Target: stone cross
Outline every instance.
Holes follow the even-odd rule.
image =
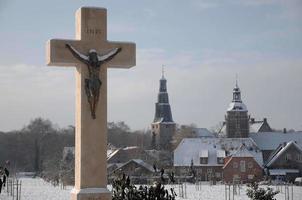
[[[107,147],[107,67],[120,68],[129,68],[135,65],[136,61],[136,48],[134,43],[116,42],[107,41],[107,11],[103,8],[91,8],[83,7],[76,11],[76,40],[71,40],[53,39],[47,42],[47,65],[52,66],[76,66],[76,112],[75,155],[75,186],[71,193],[73,200],[103,200],[111,199],[111,194],[107,189],[107,161],[106,157]],[[85,90],[85,80],[89,75],[88,67],[73,55],[70,49],[66,48],[66,44],[70,45],[79,52],[86,55],[93,49],[99,54],[105,54],[114,49],[122,49],[111,60],[101,65],[99,72],[99,78],[102,83],[100,88],[97,106],[95,111],[96,115],[95,120],[91,116],[91,111]]]

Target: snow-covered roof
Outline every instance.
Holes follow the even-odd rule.
[[[258,147],[262,150],[275,150],[281,144],[285,142],[295,141],[301,148],[302,146],[302,132],[285,133],[281,132],[262,132],[260,133],[250,133],[250,137],[254,140]]]
[[[107,150],[107,160],[108,160],[118,153],[120,150],[121,149],[118,149],[113,151],[111,150]]]
[[[152,172],[154,172],[154,170],[153,166],[152,166],[149,164],[140,159],[133,159],[125,163],[115,170],[116,171],[120,169],[121,168],[122,168],[132,162],[134,162],[143,167]]]
[[[114,166],[117,168],[121,167],[124,163],[108,163],[107,165],[107,169]]]
[[[137,149],[138,150],[141,148],[137,146],[130,146],[128,147],[121,148],[114,150],[107,150],[107,160],[108,160],[110,159],[120,151],[129,151]]]
[[[217,163],[216,143],[218,143],[218,139],[216,138],[184,138],[178,146],[174,151],[174,166],[190,166],[191,164],[192,159],[193,161],[194,166],[202,166],[211,165],[209,166],[222,165]],[[208,163],[206,164],[200,164],[200,154],[204,154],[204,152],[207,152],[208,156]],[[218,150],[222,150],[221,148]]]
[[[232,153],[232,157],[254,157],[246,147],[247,146],[243,145],[233,154]]]
[[[262,126],[264,122],[262,121],[256,121],[258,122],[250,123],[250,133],[255,133],[259,132],[259,131]]]
[[[139,149],[141,147],[135,146],[127,146],[129,147],[124,147],[123,150],[128,150],[135,149]]]
[[[217,164],[217,155],[225,153],[224,155],[232,155],[244,144],[249,151],[261,167],[263,163],[262,153],[252,139],[248,138],[184,138],[178,146],[174,151],[174,166],[191,166],[191,161],[192,159],[195,166],[221,166],[224,164]],[[209,151],[208,152],[208,164],[200,164],[200,152],[205,150]]]
[[[208,150],[201,150],[199,154],[200,157],[203,158],[208,158],[209,152]]]
[[[248,111],[246,105],[244,103],[240,102],[231,102],[229,105],[228,109],[226,110],[229,111],[237,111],[246,112]]]
[[[224,150],[217,150],[217,156],[218,158],[222,158],[226,157],[226,154]]]
[[[281,147],[279,151],[275,154],[267,164],[266,166],[268,166],[268,167],[272,165],[276,160],[288,150],[290,146],[295,146],[302,154],[302,148],[295,143],[294,141],[291,141],[289,142],[284,146]]]
[[[133,162],[135,162],[140,165],[144,167],[150,171],[154,172],[154,170],[153,166],[152,166],[149,164],[140,159],[133,159]]]
[[[206,128],[194,128],[193,131],[194,134],[195,132],[196,137],[215,137],[213,133],[211,132]]]
[[[278,175],[284,175],[284,176],[288,173],[299,173],[299,170],[295,169],[270,169],[269,171],[270,175],[274,176],[275,174],[275,176]]]

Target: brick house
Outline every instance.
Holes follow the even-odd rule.
[[[154,172],[153,166],[152,166],[149,164],[140,159],[133,159],[129,161],[128,161],[112,171],[109,175],[109,181],[114,178],[116,177],[120,177],[124,174],[125,174],[130,177],[131,181],[135,183],[146,183],[148,178],[150,178],[155,175],[154,174],[155,170]]]
[[[263,175],[263,170],[260,164],[256,161],[254,156],[249,152],[245,145],[242,145],[235,154],[225,158],[225,163],[223,167],[223,173],[224,177],[223,178],[225,182],[230,183],[234,181],[237,181],[245,183],[249,182],[258,181],[262,179]]]
[[[222,180],[222,169],[224,162],[225,152],[218,143],[220,141],[216,138],[184,138],[175,150],[174,153],[174,169],[177,176],[182,179],[186,176],[190,176],[191,167],[196,173],[196,178],[201,181],[216,180]]]
[[[213,138],[204,137],[200,138],[184,138],[174,151],[174,159],[173,163],[176,174],[177,177],[189,176],[191,167],[193,167],[196,173],[196,178],[201,181],[208,180],[214,180],[218,181],[223,179],[224,174],[223,169],[224,165],[224,158],[227,156],[233,155],[241,148],[242,144],[245,144],[246,149],[253,157],[255,159],[259,166],[263,165],[262,153],[258,148],[254,141],[249,138]]]
[[[155,161],[156,163],[156,158],[155,158],[152,156],[146,151],[141,148],[136,146],[131,146],[133,147],[128,147],[117,149],[107,156],[107,163],[110,164],[118,163],[122,164],[127,162],[132,159],[140,159],[148,163],[153,164]]]
[[[272,153],[267,162],[265,165],[266,170],[268,174],[269,175],[274,179],[281,179],[285,181],[288,181],[293,182],[295,178],[301,176],[302,174],[302,149],[296,142],[292,141],[288,142],[286,142],[282,144]]]
[[[250,137],[254,140],[257,145],[262,152],[263,156],[263,159],[264,163],[267,163],[269,158],[272,154],[279,146],[285,142],[287,143],[291,141],[295,141],[298,145],[298,146],[302,147],[302,132],[290,132],[286,133],[282,132],[261,132],[257,133],[250,133]]]

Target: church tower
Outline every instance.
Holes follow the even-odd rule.
[[[171,148],[171,141],[176,129],[176,125],[173,120],[169,100],[167,89],[167,81],[164,76],[164,69],[162,72],[162,77],[160,80],[160,84],[158,96],[157,101],[157,103],[155,103],[155,115],[152,125],[151,123],[152,137],[152,142],[151,146],[153,149],[168,150]]]
[[[228,110],[227,108],[227,113],[225,117],[226,129],[226,134],[228,138],[245,138],[249,136],[249,120],[248,111],[246,105],[242,102],[240,89],[238,86],[237,79],[236,81],[236,85],[234,89],[233,90],[233,99],[229,106]]]

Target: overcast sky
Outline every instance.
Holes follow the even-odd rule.
[[[84,0],[51,0],[47,1],[35,0],[0,0],[0,130],[5,131],[21,128],[35,117],[47,118],[62,127],[74,124],[75,104],[75,81],[73,68],[53,67],[45,67],[45,43],[50,38],[74,39],[74,13],[80,6],[91,6],[106,7],[108,11],[108,39],[114,41],[131,41],[137,43],[137,66],[128,70],[110,69],[108,77],[108,121],[125,121],[133,129],[146,129],[153,120],[155,103],[157,96],[162,65],[166,66],[166,75],[173,117],[176,123],[183,124],[195,123],[200,127],[210,128],[223,121],[226,110],[231,100],[236,74],[239,76],[239,85],[242,91],[242,97],[252,117],[259,118],[267,117],[272,127],[302,129],[302,0],[143,0]]]

